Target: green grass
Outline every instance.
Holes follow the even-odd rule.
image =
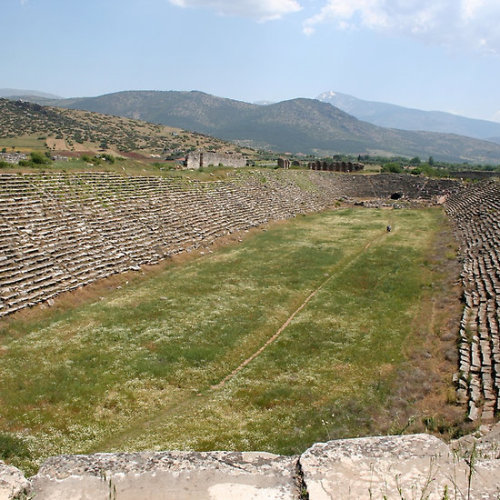
[[[0,150],[5,147],[8,153],[15,152],[19,150],[24,152],[28,151],[47,151],[47,149],[45,141],[45,137],[40,134],[29,136],[19,136],[11,138],[0,138]]]
[[[236,247],[228,247],[183,264],[173,264],[147,280],[135,280],[101,298],[72,309],[62,308],[29,320],[14,319],[0,323],[0,377],[2,381],[0,432],[23,444],[18,455],[11,453],[8,460],[32,472],[46,456],[61,453],[146,449],[213,449],[266,450],[278,453],[299,453],[316,441],[380,431],[374,418],[383,408],[397,380],[396,373],[418,341],[410,336],[422,296],[428,294],[434,277],[427,263],[433,237],[446,219],[440,210],[398,211],[343,209],[306,217],[300,217],[252,236]],[[212,387],[261,347],[318,286],[324,285],[275,341],[222,388]],[[384,232],[389,220],[394,232]]]

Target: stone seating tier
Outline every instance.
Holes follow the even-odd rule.
[[[281,220],[332,206],[336,200],[359,198],[390,200],[394,195],[401,199],[424,203],[433,202],[444,195],[448,196],[446,210],[459,235],[463,265],[462,278],[465,305],[459,335],[460,362],[457,383],[459,398],[469,405],[469,418],[490,418],[499,409],[500,370],[499,327],[500,280],[499,183],[485,182],[463,187],[455,180],[435,180],[405,175],[357,175],[318,171],[277,171],[239,172],[226,181],[205,182],[157,177],[129,176],[107,173],[60,173],[0,174],[0,317],[118,272],[138,269],[141,265],[156,263],[169,255],[211,244],[216,238],[275,220]]]

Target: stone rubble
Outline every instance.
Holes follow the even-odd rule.
[[[139,270],[142,265],[156,263],[173,254],[209,246],[218,238],[275,220],[281,220],[330,207],[338,198],[356,196],[389,198],[393,191],[403,192],[406,198],[430,201],[447,189],[456,189],[457,181],[447,182],[388,175],[372,176],[341,175],[328,172],[295,172],[282,170],[237,174],[228,181],[203,182],[148,176],[125,176],[109,173],[60,173],[0,174],[0,317],[37,304],[110,275],[130,270]],[[299,186],[308,183],[307,189]]]
[[[500,408],[500,338],[499,333],[500,311],[500,182],[489,181],[469,185],[449,197],[446,203],[446,212],[455,225],[460,244],[460,258],[464,264],[461,276],[464,302],[464,309],[459,332],[459,370],[456,376],[459,401],[468,405],[468,418],[473,421],[480,420],[484,422],[493,421]]]

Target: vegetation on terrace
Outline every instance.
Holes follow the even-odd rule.
[[[439,336],[457,314],[448,302],[457,273],[455,251],[442,209],[392,211],[345,208],[298,218],[247,234],[243,241],[191,259],[179,258],[134,276],[120,276],[58,299],[53,309],[32,309],[0,322],[0,376],[2,380],[0,428],[0,457],[33,473],[44,457],[64,453],[142,449],[259,450],[290,454],[302,451],[315,441],[375,433],[429,430],[452,434],[459,432],[464,413],[452,404],[454,391],[450,381],[455,364],[446,362],[442,350],[448,346]],[[233,378],[220,386],[216,386],[238,366],[255,353],[316,290],[280,336]],[[394,232],[384,231],[390,221]]]

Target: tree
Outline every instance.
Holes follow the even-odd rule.
[[[432,156],[429,156],[428,163],[429,165],[433,166],[435,164],[434,160]]]

